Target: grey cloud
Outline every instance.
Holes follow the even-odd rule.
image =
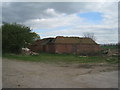
[[[43,18],[52,17],[49,15],[44,13],[44,9],[45,10],[48,8],[52,8],[59,13],[65,13],[69,14],[78,12],[82,12],[88,9],[89,11],[89,8],[84,8],[87,7],[92,4],[96,4],[94,3],[88,3],[90,4],[83,2],[33,2],[35,3],[31,2],[3,2],[2,9],[2,15],[3,21],[10,22],[24,22],[31,19],[41,18],[45,17]]]
[[[42,18],[44,17],[45,18],[51,17],[51,15],[45,14],[44,11],[45,10],[48,8],[52,8],[56,10],[55,11],[59,13],[63,13],[70,14],[78,12],[93,11],[103,11],[104,9],[107,10],[104,8],[109,8],[108,10],[116,11],[114,10],[117,9],[113,7],[114,6],[117,4],[100,3],[96,2],[3,2],[2,5],[2,15],[3,21],[12,22],[24,22],[31,19]],[[112,6],[111,8],[111,4]]]
[[[2,6],[3,13],[2,11],[3,21],[12,22],[24,22],[30,19],[32,19],[39,18],[41,14],[43,9],[46,9],[42,6],[45,6],[43,4],[33,3],[24,2],[23,4],[23,2],[19,2],[19,4],[17,1],[17,3],[13,2],[11,3],[8,5],[7,5],[3,3],[3,8]]]

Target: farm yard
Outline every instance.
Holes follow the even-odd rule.
[[[84,56],[73,54],[65,54],[45,53],[39,53],[39,55],[33,55],[17,54],[5,53],[7,54],[3,54],[3,88],[118,88],[118,67],[119,59],[118,55],[112,55],[110,56],[106,54],[102,54],[94,56]],[[115,50],[118,48],[114,46],[101,46],[102,49],[107,50],[105,49]]]
[[[62,62],[58,64],[54,63],[53,63],[33,62],[20,60],[11,60],[3,58],[3,88],[118,88],[118,72],[117,68],[118,68],[116,64],[97,63],[64,63]]]
[[[56,40],[64,41],[66,39],[70,41],[64,42],[64,44],[60,44],[60,46],[58,42],[56,45],[59,48],[55,49],[54,44],[51,48],[52,43],[50,42],[55,42],[56,39],[52,39],[54,40],[48,38],[44,43],[40,44],[41,40],[39,40],[40,42],[36,44],[33,45],[33,52],[31,49],[27,48],[18,49],[16,49],[12,44],[11,46],[12,48],[7,49],[5,48],[6,51],[2,54],[3,60],[3,68],[2,66],[3,72],[3,88],[118,88],[118,69],[119,57],[118,46],[116,45],[111,46],[109,45],[105,46],[107,45],[100,46],[93,41],[95,45],[91,44],[85,44],[84,39],[83,39],[82,39],[84,43],[83,45],[75,43],[81,41],[81,39],[76,40],[76,38],[60,37],[58,38],[61,38]],[[34,46],[38,47],[35,49],[39,51],[38,52],[34,51]],[[72,44],[71,39],[77,41],[73,43]],[[82,54],[80,54],[80,51],[82,51]],[[69,50],[71,52],[66,52]],[[43,50],[44,52],[41,51]],[[55,52],[50,52],[53,51]],[[74,53],[72,52],[75,51]],[[85,53],[88,52],[90,53]]]
[[[84,56],[69,54],[55,54],[43,53],[39,53],[39,55],[27,55],[17,54],[19,55],[13,54],[3,54],[3,87],[6,88],[117,88],[118,86],[118,56],[93,56]]]
[[[2,23],[0,27],[1,38],[2,58],[2,82],[3,88],[111,88],[118,88],[118,71],[120,60],[119,58],[120,54],[119,49],[120,43],[118,39],[118,14],[118,4],[120,3],[115,2],[111,2],[107,3],[107,1],[102,0],[104,3],[94,2],[62,2],[27,2],[23,3],[15,2],[6,2],[2,3]]]
[[[95,41],[89,38],[69,37],[59,37],[53,38],[39,39],[40,38],[37,34],[32,32],[28,27],[22,26],[18,24],[5,24],[3,27],[4,34],[2,39],[3,39],[2,47],[3,51],[3,56],[2,54],[3,61],[2,65],[3,73],[2,72],[3,80],[3,88],[118,88],[118,72],[119,54],[118,50],[117,45],[113,46],[108,46],[104,45],[100,47]],[[11,30],[15,33],[19,34],[14,36],[16,37],[8,37],[10,36],[7,29],[11,29],[9,27],[15,28]],[[22,34],[17,32],[19,32],[25,29],[26,31]],[[29,47],[30,41],[32,45],[31,50]],[[37,43],[33,43],[36,40],[33,39],[38,39]],[[28,35],[26,39],[26,32],[27,30]],[[22,37],[24,33],[25,36],[23,39]],[[19,42],[16,38],[20,38]],[[17,31],[16,27],[20,29]],[[6,36],[7,34],[8,36],[7,38]]]

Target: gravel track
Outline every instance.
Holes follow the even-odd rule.
[[[3,59],[3,88],[118,88],[118,74],[117,67],[116,65],[100,64],[63,64],[65,63],[57,64],[53,64],[37,62],[22,61],[14,60]]]

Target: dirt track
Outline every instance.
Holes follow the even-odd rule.
[[[65,64],[51,64],[36,62],[28,62],[14,60],[10,60],[4,59],[3,62],[3,88],[117,88],[118,86],[118,75],[117,66],[104,64]]]

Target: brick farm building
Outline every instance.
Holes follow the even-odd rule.
[[[81,54],[96,53],[100,51],[100,46],[93,40],[89,38],[72,37],[70,37],[56,36],[58,37],[54,38],[46,38],[39,40],[35,41],[34,44],[30,45],[29,47],[32,51],[39,52],[54,53],[60,53],[58,54],[66,53]]]

